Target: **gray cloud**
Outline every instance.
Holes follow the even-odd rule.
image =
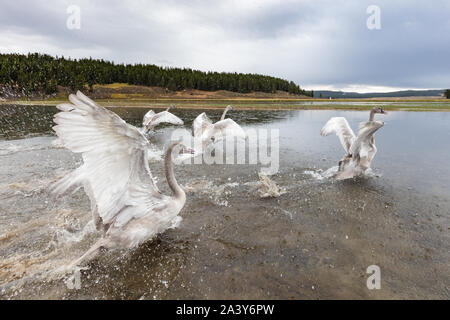
[[[89,56],[127,63],[142,62],[207,70],[263,73],[286,78],[308,87],[332,85],[337,88],[344,88],[352,85],[412,88],[447,88],[450,83],[450,3],[444,0],[431,2],[421,1],[281,1],[277,0],[231,1],[151,1],[137,0],[131,1],[107,0],[35,1],[2,1],[0,15],[0,51],[25,53],[37,51],[77,58]],[[66,29],[67,7],[73,4],[81,7],[81,30]],[[381,30],[368,30],[366,8],[373,3],[381,8]]]

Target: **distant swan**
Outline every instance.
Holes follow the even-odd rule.
[[[208,117],[205,112],[201,113],[193,122],[192,127],[192,135],[197,142],[202,145],[203,150],[211,142],[215,142],[219,137],[232,136],[236,136],[245,139],[247,135],[243,129],[233,120],[229,118],[225,120],[225,117],[228,111],[233,110],[232,106],[228,105],[225,109],[221,117],[220,121],[213,123]]]
[[[171,109],[176,108],[174,105],[170,105],[166,110],[155,114],[156,113],[152,110],[148,111],[144,116],[143,121],[143,127],[144,133],[146,133],[151,130],[153,129],[158,125],[162,123],[168,123],[176,125],[182,125],[185,123],[180,118],[169,112]]]
[[[346,154],[343,159],[339,162],[339,167],[338,171],[335,175],[335,178],[340,179],[348,179],[365,173],[370,167],[370,165],[377,151],[373,135],[380,128],[385,125],[383,121],[374,121],[375,114],[386,114],[388,113],[379,107],[374,107],[370,113],[369,121],[360,123],[357,136],[355,136],[346,119],[342,117],[332,117],[321,130],[321,136],[327,136],[333,133],[337,135],[346,152]]]
[[[83,165],[54,184],[51,190],[58,195],[74,187],[83,187],[90,199],[94,223],[105,235],[82,256],[69,266],[74,267],[94,257],[101,248],[132,248],[150,239],[159,233],[177,225],[182,220],[178,215],[186,201],[185,193],[175,179],[172,162],[172,153],[183,152],[183,146],[177,142],[170,144],[165,153],[165,175],[173,196],[163,195],[154,182],[148,163],[148,154],[149,142],[137,128],[128,124],[113,112],[98,105],[80,92],[68,97],[72,104],[61,104],[56,107],[62,111],[55,115],[54,121],[57,125],[53,128],[64,147],[76,153],[82,153]]]

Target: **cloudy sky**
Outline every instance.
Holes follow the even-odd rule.
[[[92,57],[128,63],[149,63],[166,66],[187,67],[203,70],[261,73],[292,80],[307,89],[340,89],[359,92],[380,91],[408,88],[446,88],[450,86],[450,0],[425,1],[405,0],[336,1],[250,0],[188,0],[184,1],[104,0],[87,1],[81,0],[58,1],[40,0],[0,0],[0,52],[37,52],[74,57]],[[380,8],[380,29],[369,29],[367,9],[371,4]],[[67,13],[68,8],[74,5],[80,9],[80,29],[68,29],[67,21],[74,23],[72,15]]]

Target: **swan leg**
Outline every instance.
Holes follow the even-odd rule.
[[[97,257],[101,250],[101,249],[106,248],[108,247],[109,241],[106,239],[100,239],[89,249],[79,258],[70,263],[67,267],[67,270],[73,270],[75,267],[80,266],[90,261],[96,257]]]
[[[344,171],[346,167],[347,167],[350,162],[352,158],[352,156],[348,154],[344,156],[344,158],[339,161],[338,166],[339,167],[338,171]]]
[[[359,163],[362,173],[363,173],[370,168],[370,158],[364,157],[366,158],[361,158]]]
[[[102,230],[103,222],[102,218],[99,215],[97,211],[98,210],[93,210],[93,219],[95,226],[98,231]]]
[[[103,234],[104,237],[112,224],[105,224],[103,223],[103,219],[98,214],[93,214],[94,223],[97,230],[102,232]]]

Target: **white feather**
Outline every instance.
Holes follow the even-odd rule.
[[[221,137],[234,136],[240,138],[245,139],[247,135],[246,134],[242,127],[237,124],[234,120],[227,118],[229,119],[222,120],[217,122],[212,125],[208,126],[202,135],[204,139],[211,139],[212,136],[215,140]]]
[[[70,95],[71,107],[66,104],[57,106],[63,111],[55,115],[54,121],[57,125],[53,128],[64,146],[74,152],[82,154],[83,165],[53,185],[53,192],[62,193],[74,187],[83,186],[91,201],[93,215],[95,220],[104,226],[109,228],[107,235],[114,244],[124,247],[132,247],[162,231],[172,225],[172,221],[184,205],[184,201],[176,202],[170,197],[162,194],[154,183],[148,164],[148,154],[149,142],[135,127],[128,124],[113,112],[98,105],[80,92],[75,95]]]
[[[380,121],[369,121],[367,122],[359,123],[358,134],[354,142],[351,146],[350,151],[351,154],[358,154],[360,158],[367,158],[372,157],[373,151],[373,147],[372,138],[374,133],[379,129],[384,126],[384,122]]]
[[[206,114],[207,113],[203,112],[194,119],[192,126],[192,135],[195,137],[201,137],[206,129],[213,124],[213,123]]]
[[[163,111],[156,114],[151,110],[145,114],[143,121],[143,126],[149,130],[154,128],[160,124],[163,123],[169,123],[175,125],[183,125],[184,123],[181,119],[168,111]]]
[[[207,145],[213,141],[211,140],[217,141],[218,139],[230,136],[246,139],[247,135],[240,125],[230,118],[213,123],[207,116],[203,111],[193,122],[192,129],[192,134],[195,140],[200,142],[195,144],[197,147],[201,146],[203,150],[196,150],[194,154],[204,151]]]
[[[358,129],[358,133],[356,138],[346,119],[342,117],[335,117],[330,119],[321,131],[321,136],[327,136],[334,133],[338,136],[340,141],[346,152],[346,154],[339,164],[339,170],[334,176],[339,179],[345,179],[354,177],[364,173],[368,169],[377,151],[374,141],[373,136],[376,131],[384,125],[384,122],[380,121],[371,121],[360,123]]]
[[[350,154],[350,148],[355,138],[355,136],[346,119],[342,117],[332,117],[321,130],[321,136],[327,136],[333,133],[337,135],[345,151]]]

